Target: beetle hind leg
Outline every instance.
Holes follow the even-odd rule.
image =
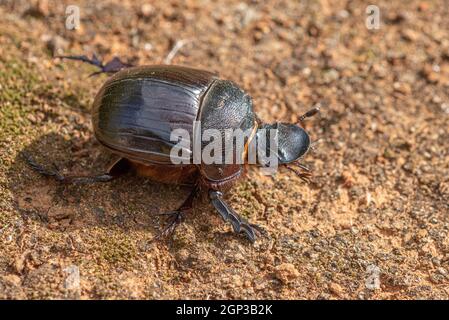
[[[129,165],[126,159],[121,158],[114,162],[107,172],[102,174],[89,176],[68,176],[62,175],[56,165],[54,163],[52,169],[47,168],[42,165],[37,163],[28,153],[23,152],[22,155],[25,161],[29,166],[33,170],[44,176],[54,178],[55,180],[65,184],[85,184],[99,182],[108,182],[118,177],[129,169]]]
[[[125,68],[128,68],[133,66],[132,64],[126,63],[122,61],[117,57],[115,57],[107,63],[103,63],[94,53],[90,59],[85,55],[80,55],[58,56],[54,57],[56,58],[74,60],[84,62],[95,66],[101,70],[90,74],[90,77],[103,73],[107,73],[110,74],[115,73]]]
[[[245,219],[241,217],[223,200],[221,192],[214,190],[209,190],[209,197],[211,202],[225,222],[230,222],[233,228],[234,232],[239,233],[243,232],[252,243],[254,243],[258,235],[262,234],[266,234],[265,230],[259,226],[250,223]]]

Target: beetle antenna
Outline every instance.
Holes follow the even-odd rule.
[[[311,117],[315,115],[320,111],[321,105],[320,103],[317,103],[313,108],[309,110],[305,113],[299,117],[298,122],[298,123],[303,121],[307,118]]]

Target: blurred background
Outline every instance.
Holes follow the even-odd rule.
[[[0,298],[163,299],[195,298],[200,299],[232,298],[255,299],[420,299],[449,297],[449,4],[448,0],[420,1],[273,1],[167,1],[18,1],[0,0],[0,247]],[[91,186],[63,186],[34,174],[25,166],[18,153],[25,150],[44,163],[54,163],[66,172],[82,174],[101,172],[110,158],[93,138],[89,112],[93,98],[107,76],[88,77],[95,67],[52,58],[57,54],[95,54],[107,61],[115,56],[135,64],[178,64],[211,70],[237,83],[253,97],[255,111],[265,122],[292,121],[316,103],[323,103],[322,113],[305,124],[317,146],[315,151],[308,154],[304,162],[314,170],[313,182],[307,185],[290,173],[281,171],[274,177],[263,176],[253,167],[228,195],[230,204],[245,217],[267,229],[270,235],[252,246],[232,233],[207,203],[202,201],[170,241],[150,242],[162,224],[154,215],[177,207],[189,190],[174,186],[162,186],[132,175],[107,184]]]

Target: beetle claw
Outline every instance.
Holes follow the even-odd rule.
[[[71,183],[76,183],[81,184],[99,182],[107,182],[117,177],[109,174],[103,174],[92,176],[65,176],[61,174],[56,164],[52,163],[53,169],[48,169],[34,161],[34,160],[27,152],[22,152],[22,156],[26,162],[30,167],[32,169],[40,174],[44,176],[53,178],[59,182],[68,184]]]
[[[191,211],[192,209],[193,202],[199,191],[199,186],[195,185],[191,191],[189,195],[182,205],[176,210],[166,212],[157,214],[159,216],[166,216],[165,226],[161,232],[156,236],[155,236],[154,240],[158,240],[164,237],[171,236],[179,225],[179,224],[183,222],[185,218],[185,214]]]
[[[110,61],[104,64],[94,53],[91,58],[86,57],[88,56],[82,55],[56,56],[55,58],[75,60],[87,63],[95,66],[100,69],[100,70],[89,75],[89,77],[95,76],[99,74],[106,73],[115,73],[125,68],[128,68],[133,66],[132,64],[126,63],[122,61],[117,57],[115,57]]]
[[[163,229],[155,238],[156,240],[165,237],[171,236],[179,225],[181,223],[184,221],[184,212],[179,210],[175,211],[173,211],[157,214],[160,216],[167,216],[166,223],[165,227]]]
[[[52,177],[59,181],[65,180],[63,176],[62,176],[54,163],[53,164],[54,169],[52,170],[47,169],[43,166],[37,163],[31,156],[31,155],[25,152],[22,152],[22,156],[26,162],[32,169],[40,174],[48,177]]]
[[[287,165],[285,167],[289,170],[293,172],[302,180],[307,183],[310,183],[310,178],[312,175],[309,168],[299,163],[291,163],[291,165]],[[302,172],[291,166],[292,165],[295,165],[299,167],[299,168],[304,170],[306,172]]]

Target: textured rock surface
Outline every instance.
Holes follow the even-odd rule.
[[[0,225],[0,298],[261,298],[388,299],[449,298],[449,206],[449,15],[447,1],[376,1],[382,13],[379,31],[365,28],[365,1],[231,1],[225,6],[216,1],[151,1],[151,7],[143,1],[39,1],[6,1],[0,7]],[[107,59],[115,55],[140,64],[162,63],[176,43],[187,39],[171,62],[210,69],[239,84],[252,95],[256,111],[264,121],[292,121],[314,104],[321,101],[326,105],[319,116],[305,123],[314,140],[322,139],[304,161],[314,170],[313,184],[307,185],[283,169],[275,178],[263,176],[255,167],[229,194],[229,203],[247,218],[267,229],[270,237],[261,239],[253,246],[233,234],[208,204],[201,202],[170,242],[150,242],[161,226],[155,214],[175,208],[189,191],[175,186],[162,186],[131,175],[108,184],[63,187],[28,170],[18,155],[24,149],[45,163],[55,162],[63,171],[84,174],[102,171],[109,158],[92,137],[89,110],[95,94],[106,77],[88,78],[94,67],[51,59],[52,52],[77,54],[95,52]],[[77,3],[81,11],[80,29],[66,31],[64,21],[66,5]]]

